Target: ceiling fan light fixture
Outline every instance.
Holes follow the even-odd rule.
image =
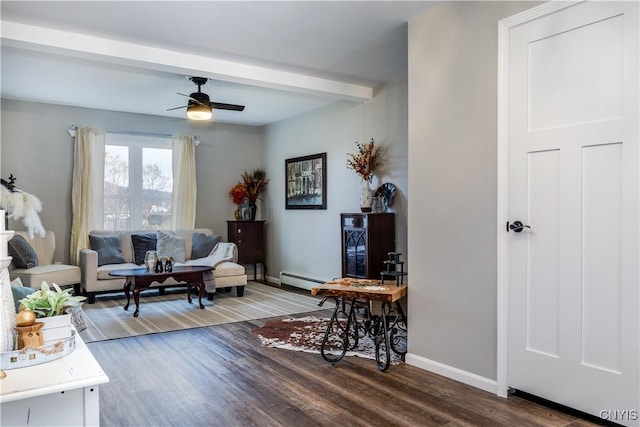
[[[213,114],[211,106],[198,104],[187,105],[187,117],[192,120],[208,120],[212,118]]]

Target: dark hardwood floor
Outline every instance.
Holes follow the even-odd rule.
[[[265,323],[265,319],[195,329],[93,343],[88,346],[109,377],[111,382],[100,387],[101,425],[106,426],[487,426],[586,426],[594,424],[516,397],[505,399],[405,364],[391,367],[387,372],[380,372],[372,360],[349,357],[334,365],[324,361],[320,355],[262,347],[258,337],[250,332]]]

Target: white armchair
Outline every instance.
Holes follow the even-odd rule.
[[[76,296],[80,291],[81,272],[79,267],[60,263],[55,263],[53,259],[56,246],[55,239],[55,235],[53,231],[46,231],[45,236],[36,235],[30,239],[28,231],[16,231],[16,235],[22,236],[34,250],[38,258],[38,265],[31,268],[17,268],[13,262],[9,267],[10,279],[20,278],[24,286],[39,289],[43,280],[50,284],[55,283],[61,286],[73,285]]]

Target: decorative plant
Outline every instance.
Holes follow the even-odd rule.
[[[229,192],[229,194],[233,201],[233,203],[238,204],[238,205],[244,202],[244,201],[247,197],[247,192],[245,187],[244,184],[238,183],[237,184],[233,186]]]
[[[26,309],[34,312],[37,318],[57,316],[70,313],[76,308],[81,306],[86,299],[84,296],[74,296],[70,295],[71,289],[62,290],[57,284],[53,283],[53,290],[44,280],[41,285],[41,289],[30,294],[19,301]]]
[[[266,172],[260,169],[256,169],[251,174],[246,171],[242,174],[242,180],[241,185],[243,185],[246,191],[246,196],[249,202],[250,203],[255,204],[256,200],[261,199],[263,193],[266,191],[269,181],[266,177]]]
[[[359,152],[355,154],[348,153],[346,164],[347,168],[353,170],[364,180],[371,182],[373,176],[381,161],[381,147],[376,147],[373,139],[368,143],[363,143],[355,142]]]

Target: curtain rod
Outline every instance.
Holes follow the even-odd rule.
[[[170,138],[173,136],[168,134],[134,131],[128,131],[122,130],[106,129],[105,131],[106,133],[119,134],[136,135],[140,136],[161,137]],[[75,137],[77,127],[76,125],[72,125],[68,128],[68,132],[70,135]],[[196,143],[196,147],[200,143],[200,139],[198,135],[194,135],[193,137]]]

